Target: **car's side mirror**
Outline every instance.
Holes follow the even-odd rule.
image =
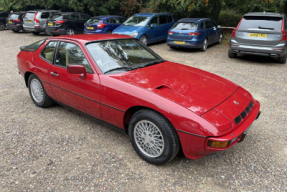
[[[154,24],[150,24],[150,28],[153,28],[154,26]]]
[[[219,26],[218,24],[217,28],[221,28],[220,24]]]
[[[68,73],[73,74],[80,74],[83,79],[86,78],[86,70],[84,66],[80,65],[68,65],[67,70]]]

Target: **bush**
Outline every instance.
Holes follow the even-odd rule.
[[[236,27],[241,19],[242,17],[242,15],[240,14],[235,14],[230,12],[222,11],[221,11],[219,15],[218,22],[218,24],[223,26],[230,27]]]

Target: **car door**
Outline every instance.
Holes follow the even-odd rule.
[[[149,43],[154,42],[155,42],[158,36],[159,30],[160,30],[159,25],[159,20],[158,16],[154,16],[156,17],[153,17],[147,25],[146,27],[147,29],[146,34],[148,37],[148,41]],[[153,27],[150,26],[153,24]]]
[[[100,83],[99,79],[98,74],[94,72],[85,54],[82,50],[79,44],[71,41],[60,41],[58,47],[54,61],[54,65],[51,67],[49,72],[50,76],[50,83],[56,100],[64,104],[86,113],[99,119],[101,119],[100,106]],[[82,65],[86,68],[87,73],[85,78],[78,74],[71,74],[67,72],[67,66],[75,64]]]
[[[169,30],[171,26],[170,25],[168,22],[168,20],[167,15],[160,15],[159,18],[159,26],[160,24],[159,35],[158,40],[164,40],[166,39],[168,34],[168,30]]]
[[[72,13],[70,17],[71,23],[71,28],[75,30],[76,33],[81,33],[83,31],[84,27],[84,25],[81,26],[82,20],[81,22],[80,14],[78,13]],[[69,26],[68,28],[70,28]]]
[[[81,21],[80,28],[80,32],[83,33],[84,29],[84,25],[91,17],[89,15],[85,14],[80,14],[81,18],[80,17]]]
[[[216,28],[214,28],[214,25],[208,20],[209,21],[205,21],[206,31],[206,32],[208,39],[208,44],[210,44],[214,43],[216,35]]]

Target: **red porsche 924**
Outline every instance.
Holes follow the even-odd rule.
[[[166,163],[173,159],[181,149],[187,158],[198,159],[210,153],[227,149],[244,139],[247,129],[260,114],[260,103],[253,98],[251,94],[238,85],[214,74],[184,65],[172,62],[166,61],[150,49],[132,37],[121,35],[101,35],[81,35],[54,37],[39,41],[28,46],[22,46],[17,58],[19,73],[23,76],[33,102],[39,107],[48,107],[55,102],[73,108],[94,118],[126,132],[129,136],[131,143],[138,155],[149,163],[159,165]]]

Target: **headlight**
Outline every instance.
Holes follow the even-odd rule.
[[[138,32],[133,33],[129,34],[131,36],[136,38],[138,36]]]

